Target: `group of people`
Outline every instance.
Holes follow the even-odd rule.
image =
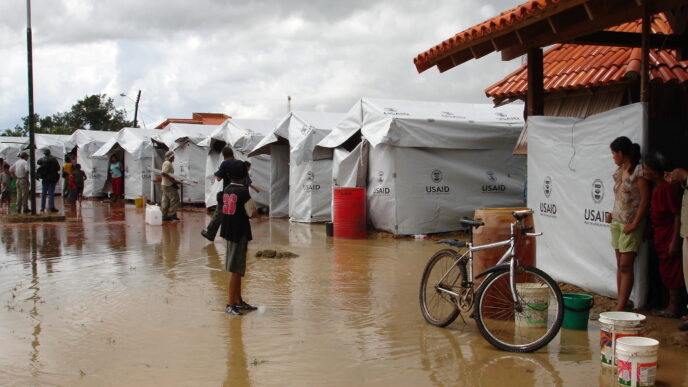
[[[72,163],[72,158],[66,154],[62,168],[63,186],[63,197],[68,199],[68,203],[81,203],[82,199],[85,181],[87,178],[86,174],[82,169],[80,164],[76,163]]]
[[[613,176],[615,200],[613,209],[607,220],[611,225],[612,246],[615,251],[617,264],[617,286],[618,296],[616,310],[624,310],[629,307],[628,303],[634,280],[634,262],[647,231],[650,232],[653,251],[657,259],[660,278],[668,293],[668,300],[666,308],[652,311],[657,316],[684,319],[679,326],[679,330],[688,330],[688,317],[685,306],[687,297],[685,285],[688,281],[688,170],[673,167],[668,157],[660,152],[652,152],[641,159],[641,147],[626,137],[618,137],[610,145],[613,159],[618,168]]]

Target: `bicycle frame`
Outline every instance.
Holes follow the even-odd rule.
[[[477,251],[487,250],[507,246],[509,247],[495,265],[499,266],[508,260],[510,269],[510,288],[513,302],[517,304],[518,300],[515,284],[515,271],[518,263],[514,253],[515,249],[515,242],[516,238],[515,229],[516,225],[522,221],[518,219],[510,224],[511,237],[507,240],[492,243],[488,244],[475,246],[472,242],[467,243],[468,250],[452,265],[439,282],[441,283],[456,265],[460,262],[467,256],[468,263],[467,266],[467,276],[469,280],[467,284],[472,288],[474,284],[473,267],[473,253]],[[437,289],[455,297],[460,297],[460,295],[452,291],[440,287]],[[515,212],[515,215],[526,214],[532,214],[532,211],[526,210]],[[524,236],[531,237],[542,235],[542,233],[524,233]]]

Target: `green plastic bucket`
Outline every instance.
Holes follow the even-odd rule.
[[[594,301],[592,295],[572,293],[563,293],[564,307],[564,313],[562,327],[564,328],[576,330],[587,330],[589,316],[589,312],[593,305]]]

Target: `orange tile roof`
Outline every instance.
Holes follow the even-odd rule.
[[[544,90],[550,92],[607,86],[626,82],[640,77],[641,49],[636,48],[566,44],[558,44],[544,52]],[[676,82],[682,84],[688,82],[688,61],[678,61],[675,50],[666,50],[650,49],[650,80],[656,82]],[[524,65],[500,81],[485,90],[487,96],[493,98],[496,104],[508,99],[523,98],[527,91],[527,64]],[[651,28],[654,34],[673,34],[672,29],[664,13],[653,16]],[[625,32],[642,32],[642,22],[638,20],[607,29],[610,31]]]
[[[192,119],[172,118],[167,119],[158,125],[155,129],[163,129],[171,123],[199,124],[202,125],[219,125],[228,119],[232,118],[231,116],[220,113],[192,113]]]
[[[460,48],[462,44],[477,40],[481,38],[510,27],[529,18],[538,18],[543,12],[549,8],[559,4],[563,7],[579,5],[582,1],[572,0],[531,0],[482,23],[458,33],[414,58],[414,62],[419,72],[422,72],[435,65],[437,61],[449,55],[454,51]]]

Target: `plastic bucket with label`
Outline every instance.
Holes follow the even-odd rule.
[[[607,312],[601,313],[599,317],[600,333],[601,361],[603,365],[612,367],[616,366],[615,358],[616,342],[619,338],[631,336],[642,336],[645,328],[646,316],[637,313],[627,312],[618,312]]]
[[[587,330],[589,316],[589,312],[593,305],[593,296],[585,294],[569,293],[563,293],[564,309],[564,314],[562,327],[567,329],[582,330]]]
[[[546,284],[534,283],[520,283],[515,285],[517,291],[524,304],[523,313],[517,313],[515,317],[515,323],[517,327],[526,328],[541,328],[547,326],[549,299],[549,288]]]
[[[654,339],[642,337],[625,337],[617,339],[615,357],[617,361],[617,381],[619,385],[626,386],[653,386],[655,382],[657,363],[657,357],[659,342]]]

